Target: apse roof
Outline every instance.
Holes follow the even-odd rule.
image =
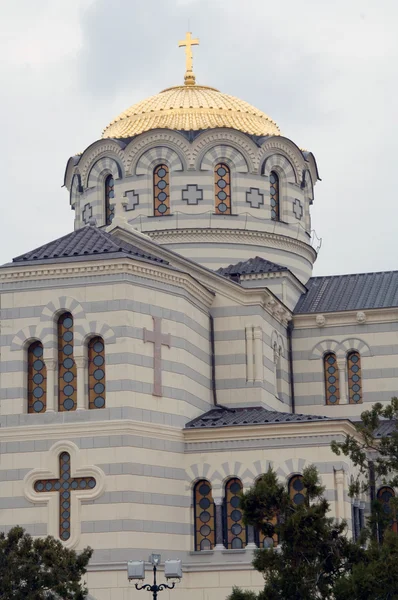
[[[317,313],[381,308],[398,307],[398,271],[367,273],[318,277],[310,278],[306,285],[308,291],[302,295],[295,309],[295,314]]]
[[[142,251],[138,247],[104,231],[92,225],[89,225],[57,239],[31,251],[14,258],[11,264],[15,264],[47,261],[52,262],[56,260],[69,259],[77,259],[81,257],[88,259],[107,256],[127,256],[163,264],[168,265],[168,261],[162,259]]]
[[[219,407],[211,410],[187,423],[185,427],[193,429],[206,428],[214,428],[236,426],[273,424],[280,423],[288,423],[309,422],[330,420],[334,420],[327,417],[318,415],[294,414],[268,410],[262,407],[224,408]]]
[[[288,271],[288,268],[277,264],[257,256],[256,257],[234,264],[224,267],[219,268],[216,272],[225,276],[231,276],[251,274],[258,274],[275,272]]]

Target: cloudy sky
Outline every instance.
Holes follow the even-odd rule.
[[[0,0],[0,98],[2,209],[0,248],[0,263],[71,231],[74,223],[66,189],[61,188],[67,159],[99,138],[108,121],[130,105],[184,79],[184,52],[176,46],[189,27],[200,40],[200,47],[194,49],[194,65],[198,83],[207,84],[252,103],[275,119],[285,135],[316,155],[322,181],[317,184],[312,224],[323,243],[315,268],[316,275],[398,269],[398,198],[396,188],[398,149],[397,91],[398,85],[397,0],[334,0],[330,2],[315,0],[280,0],[274,3],[263,0],[47,0]]]

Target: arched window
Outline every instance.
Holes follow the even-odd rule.
[[[215,214],[231,215],[231,175],[229,167],[225,163],[220,163],[215,166],[214,174],[215,188]]]
[[[35,341],[28,347],[28,413],[41,413],[46,411],[46,392],[47,378],[46,367],[43,358],[43,344],[39,341]]]
[[[329,353],[324,356],[324,375],[325,381],[326,403],[327,405],[331,405],[338,404],[340,399],[339,386],[339,375],[336,357],[335,353]]]
[[[391,499],[395,497],[395,493],[393,489],[389,487],[384,486],[378,490],[377,499],[382,505],[383,512],[388,515],[392,514],[391,515],[390,525],[392,530],[396,533],[398,532],[398,525],[396,515],[392,513],[392,509],[390,505]],[[382,532],[379,533],[382,534]],[[382,535],[379,536],[382,537]]]
[[[271,217],[272,220],[279,221],[280,219],[280,191],[279,178],[276,172],[272,171],[269,176],[270,188]]]
[[[267,536],[260,530],[256,529],[254,533],[255,539],[255,544],[260,548],[268,548],[273,546],[276,547],[278,546],[279,540],[278,534],[275,531],[272,538]],[[267,522],[275,526],[278,524],[278,516],[276,513],[271,520]],[[258,479],[259,481],[262,476]]]
[[[58,371],[59,375],[58,380],[58,410],[62,412],[65,411],[72,411],[76,410],[77,395],[76,386],[76,365],[74,360],[73,333],[73,318],[70,312],[66,312],[59,317],[58,324]]]
[[[153,177],[154,207],[154,216],[165,216],[170,214],[170,195],[169,172],[167,165],[161,164],[155,167]]]
[[[361,365],[360,354],[356,351],[351,351],[347,356],[348,387],[349,389],[349,400],[350,404],[362,403],[362,393],[361,370]]]
[[[88,366],[89,400],[89,409],[98,409],[105,408],[105,351],[104,342],[101,337],[98,336],[90,339],[88,346]]]
[[[206,550],[210,550],[214,547],[215,541],[215,511],[214,502],[212,496],[212,491],[210,483],[206,480],[201,480],[195,485],[194,492],[194,508],[195,530],[195,551]]]
[[[243,515],[240,509],[240,499],[239,495],[242,490],[242,484],[240,480],[236,478],[232,478],[226,484],[225,489],[224,512],[224,521],[225,525],[224,529],[225,537],[225,546],[229,549],[242,549],[246,544],[246,528],[243,522]]]
[[[303,476],[299,474],[300,475],[295,475],[290,478],[288,485],[288,487],[290,498],[295,505],[299,505],[305,503],[306,494],[306,490],[303,483]]]
[[[114,217],[114,208],[115,210],[114,204],[110,203],[114,200],[114,179],[112,175],[108,175],[105,181],[105,221],[106,225],[111,224]]]

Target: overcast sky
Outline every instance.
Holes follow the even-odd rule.
[[[398,197],[397,193],[398,129],[397,104],[398,80],[398,0],[301,0],[123,0],[0,0],[0,101],[2,206],[0,263],[72,231],[73,219],[67,191],[61,188],[67,159],[99,138],[104,127],[126,107],[171,85],[183,83],[184,51],[177,46],[188,28],[200,39],[200,48],[194,48],[194,67],[198,83],[207,84],[248,101],[271,116],[278,123],[283,134],[315,154],[322,180],[316,187],[311,223],[324,242],[314,269],[316,275],[398,269]]]

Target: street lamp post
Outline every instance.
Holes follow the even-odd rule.
[[[134,587],[138,590],[145,590],[153,593],[153,600],[157,600],[158,592],[168,589],[174,589],[176,581],[173,581],[171,585],[165,583],[157,584],[157,568],[160,563],[161,557],[159,554],[152,554],[150,557],[150,561],[153,566],[153,584],[145,584],[140,586],[137,582]],[[166,560],[164,564],[164,571],[166,579],[177,579],[180,581],[182,577],[182,569],[181,560]],[[145,580],[145,565],[144,561],[128,561],[128,580]]]

